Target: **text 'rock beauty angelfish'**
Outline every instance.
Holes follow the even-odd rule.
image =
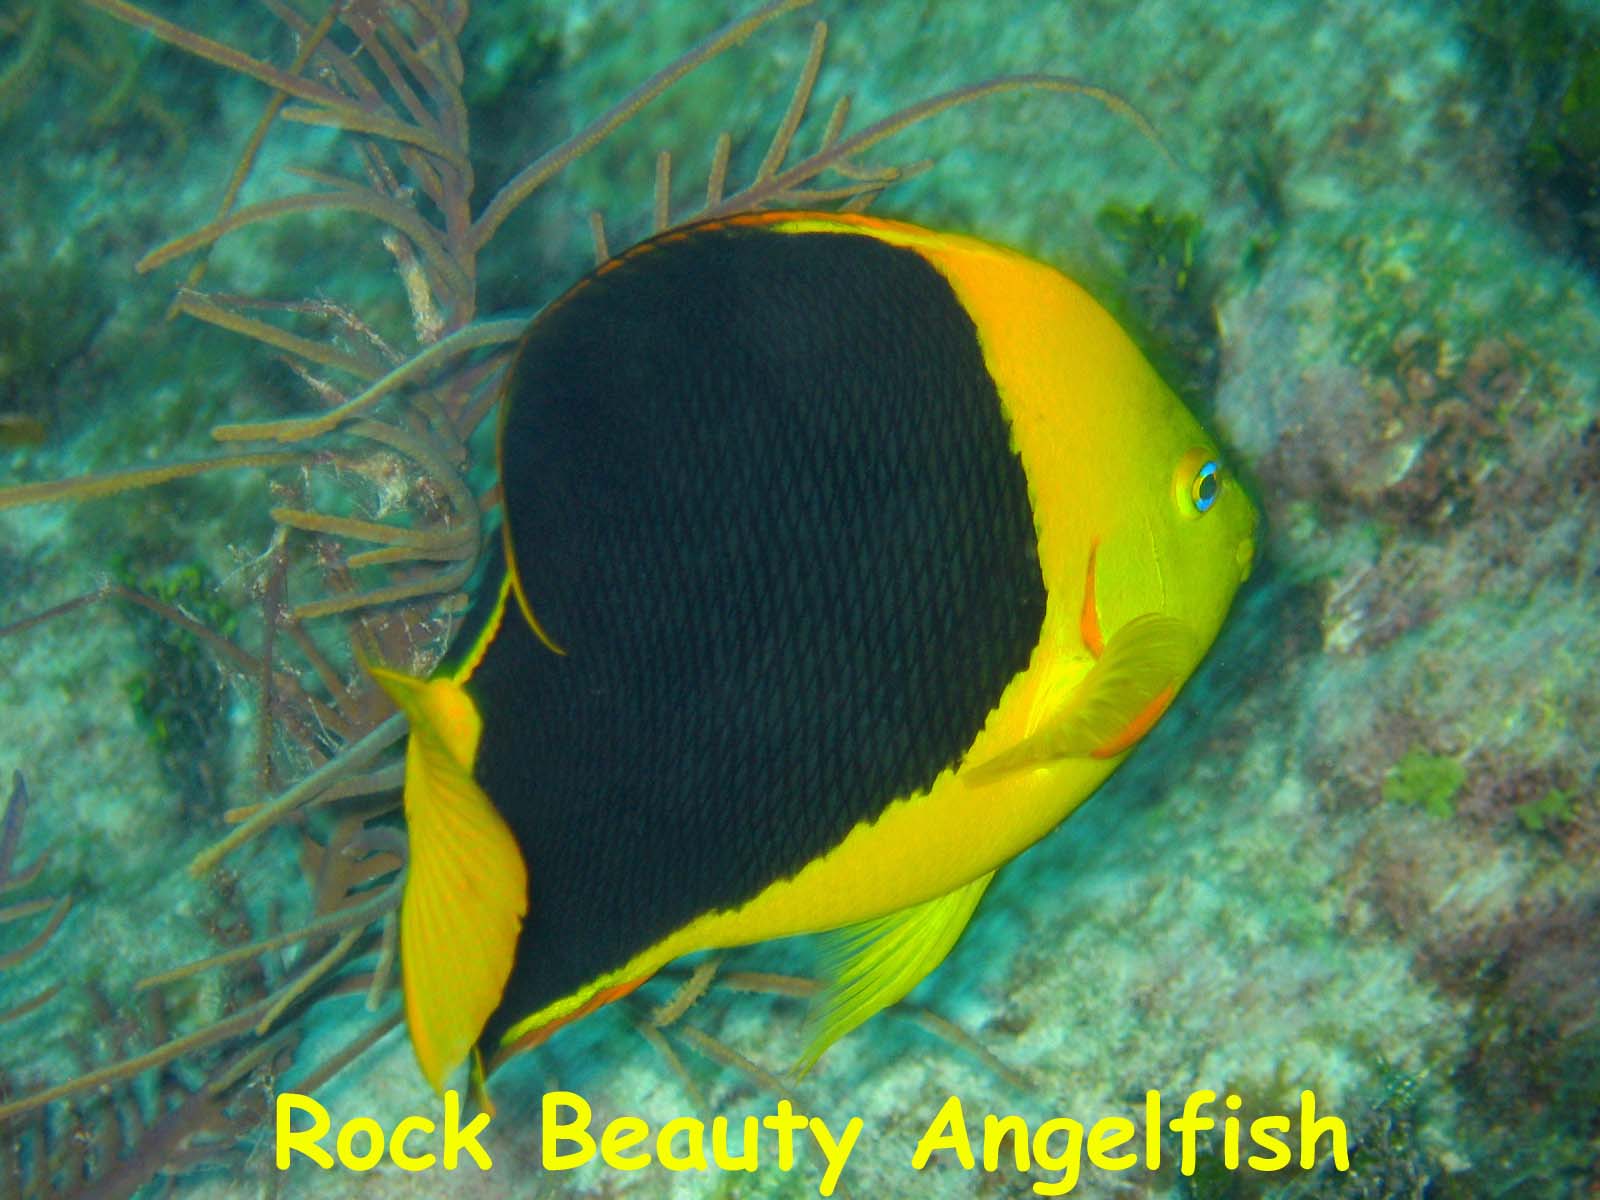
[[[562,1024],[624,994],[681,954],[807,932],[847,929],[807,1059],[916,984],[953,946],[993,873],[1079,806],[1157,720],[1211,643],[1252,560],[1255,513],[1210,439],[1102,307],[1061,273],[1001,247],[886,220],[837,214],[769,213],[694,225],[654,237],[598,268],[533,320],[508,371],[498,444],[505,520],[479,597],[448,657],[428,681],[374,671],[410,719],[404,806],[412,844],[399,928],[408,1024],[422,1070],[435,1087],[477,1047],[492,1066]]]

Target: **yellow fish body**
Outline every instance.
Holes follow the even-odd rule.
[[[592,273],[532,322],[506,379],[499,450],[506,519],[488,582],[452,651],[430,681],[374,671],[412,721],[404,802],[413,848],[400,923],[408,1023],[423,1071],[435,1086],[477,1046],[494,1062],[631,988],[682,953],[844,928],[846,951],[806,1058],[912,988],[953,946],[994,871],[1055,826],[1096,788],[1159,717],[1212,642],[1253,558],[1255,512],[1208,436],[1105,311],[1060,272],[1000,246],[861,215],[770,213],[686,227],[647,241]]]

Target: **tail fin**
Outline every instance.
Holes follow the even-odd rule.
[[[400,916],[401,963],[408,1028],[421,1069],[436,1091],[442,1091],[445,1077],[468,1056],[500,999],[510,975],[527,900],[527,872],[513,834],[471,773],[483,725],[475,704],[452,678],[424,680],[369,666],[371,675],[410,719],[403,800],[411,850]]]

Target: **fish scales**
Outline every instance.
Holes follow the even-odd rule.
[[[856,235],[785,237],[733,227],[632,255],[545,315],[518,356],[503,435],[511,540],[531,607],[565,656],[520,651],[488,657],[466,687],[486,716],[479,780],[499,804],[531,864],[529,908],[509,993],[532,1009],[599,975],[703,911],[736,907],[838,843],[852,826],[926,787],[964,752],[1008,681],[1027,666],[1045,610],[1026,480],[971,323],[944,279],[916,253]],[[500,637],[533,637],[507,620]]]

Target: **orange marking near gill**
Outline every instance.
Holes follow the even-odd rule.
[[[1130,748],[1142,738],[1162,716],[1174,697],[1177,689],[1175,684],[1169,684],[1139,711],[1122,731],[1090,752],[1092,757],[1102,759],[1112,757]]]
[[[1091,544],[1086,571],[1084,597],[1080,617],[1080,635],[1084,644],[1095,659],[1100,658],[1104,650],[1104,641],[1099,622],[1095,597],[1095,568],[1098,539],[1093,539]]]

